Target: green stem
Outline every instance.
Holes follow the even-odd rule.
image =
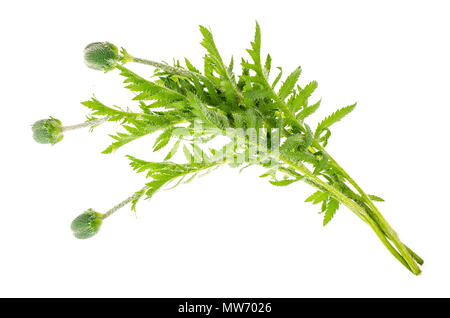
[[[323,181],[314,175],[302,164],[296,164],[285,158],[280,158],[285,162],[296,169],[302,172],[305,176],[307,178],[327,191],[336,199],[342,203],[346,206],[373,229],[376,234],[385,246],[395,258],[401,262],[406,268],[416,275],[420,273],[420,269],[418,273],[413,270],[406,261],[402,255],[390,244],[381,228],[378,225],[367,213],[364,209],[352,200],[336,189],[327,183]]]
[[[385,219],[379,211],[373,202],[363,190],[350,176],[336,161],[332,156],[328,154],[322,146],[317,142],[313,146],[328,156],[330,161],[335,165],[350,183],[358,192],[364,200],[368,205],[375,216],[377,220],[377,222],[386,234],[389,239],[393,242],[396,247],[401,253],[410,267],[413,273],[417,275],[421,272],[416,262],[416,260],[423,263],[423,260],[415,254],[410,253],[411,250],[404,245],[400,240],[397,233],[393,229],[390,225]]]
[[[340,191],[322,180],[315,175],[301,163],[295,163],[285,158],[280,157],[281,160],[290,166],[304,174],[308,183],[324,189],[346,206],[352,211],[373,229],[382,242],[391,253],[395,257],[406,267],[416,275],[420,273],[420,270],[416,263],[423,263],[423,260],[403,244],[396,233],[383,217],[370,199],[356,183],[316,141],[314,146],[328,155],[330,159],[341,171],[360,194],[369,207],[374,216],[366,211],[364,207],[360,205]],[[190,78],[194,76],[204,81],[211,82],[208,78],[198,73],[161,63],[149,60],[131,57],[130,61],[153,66],[173,74]],[[271,92],[272,98],[287,120],[292,127],[304,132],[305,129],[285,103],[272,88],[266,79],[265,83],[267,87]],[[107,212],[107,216],[113,213],[119,208],[132,200],[129,198],[116,207]],[[389,241],[390,239],[397,249],[395,249]],[[262,68],[259,73],[263,74]],[[242,97],[238,93],[237,97]]]
[[[195,77],[201,80],[210,84],[218,90],[223,92],[225,90],[221,87],[217,87],[217,85],[211,81],[208,77],[196,72],[191,71],[183,68],[171,66],[167,64],[146,59],[138,58],[129,55],[128,60],[132,62],[153,66],[153,67],[164,70],[164,71],[172,74],[189,78]],[[235,82],[231,79],[225,67],[226,80],[230,82],[233,89],[239,101],[243,101],[243,97],[241,92],[238,89]]]
[[[144,191],[149,187],[147,185],[140,190],[136,192],[135,193],[119,203],[112,208],[107,211],[106,213],[102,214],[102,219],[105,219],[132,201],[139,196],[141,196]]]
[[[192,72],[182,68],[170,66],[170,65],[163,63],[145,59],[140,58],[132,57],[131,61],[133,62],[152,66],[156,68],[160,69],[172,74],[190,78],[190,77],[194,76],[201,77],[202,79],[206,77],[198,73]]]
[[[87,121],[83,123],[74,125],[60,127],[63,132],[71,130],[79,129],[87,127],[89,127],[101,124],[107,121],[108,120],[108,117],[103,118],[94,120]]]
[[[207,77],[199,73],[188,70],[178,67],[171,66],[167,64],[146,59],[138,58],[131,56],[128,59],[132,62],[152,66],[158,69],[164,70],[166,72],[176,75],[189,78],[195,77],[203,81],[203,82],[207,82],[217,89],[221,90]]]
[[[407,269],[416,274],[411,268],[405,260],[391,244],[387,239],[383,231],[376,222],[367,213],[365,209],[337,189],[333,187],[316,176],[305,166],[300,163],[295,163],[281,155],[273,154],[270,150],[265,147],[263,147],[259,144],[255,144],[250,141],[246,141],[251,143],[261,151],[266,153],[277,161],[281,161],[290,166],[294,169],[299,171],[304,175],[300,175],[288,169],[285,170],[293,176],[297,178],[300,177],[304,177],[303,180],[309,184],[323,191],[323,190],[327,191],[335,198],[346,206],[373,229],[376,234],[385,246],[395,258],[401,262]],[[242,138],[242,136],[236,133],[235,137]]]
[[[365,210],[353,201],[349,202],[341,201],[343,203],[353,211],[355,207],[351,208],[351,206],[355,205],[367,215],[367,220],[380,238],[384,244],[386,240],[384,234],[380,234],[378,226],[384,231],[394,244],[402,256],[403,259],[402,264],[405,260],[410,270],[417,275],[421,272],[418,266],[410,252],[400,240],[397,234],[382,216],[368,196],[364,192],[337,163],[320,145],[317,141],[314,143],[318,145],[318,149],[329,156],[329,157],[343,173],[347,176],[349,181],[361,194],[373,210],[374,214],[377,216],[378,220],[374,220],[367,214]],[[287,119],[293,128],[297,128],[301,131],[305,131],[305,129],[295,116],[289,109],[285,102],[281,100],[277,93],[272,88],[262,70],[262,66],[258,65],[259,74],[265,79],[265,85],[268,90],[270,90],[273,99]],[[318,178],[317,179],[331,189],[335,189],[329,185]],[[392,249],[385,244],[394,256],[399,253],[394,254]],[[302,165],[307,171],[307,168]]]

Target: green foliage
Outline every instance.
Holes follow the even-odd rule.
[[[117,106],[113,108],[107,106],[103,104],[97,99],[94,97],[90,100],[80,103],[85,106],[91,110],[91,118],[95,118],[103,116],[107,116],[109,121],[116,121],[131,122],[140,116],[140,114],[124,111]]]
[[[334,216],[339,207],[339,201],[333,198],[330,198],[327,203],[326,206],[324,218],[323,223],[324,226],[329,223]]]
[[[287,97],[293,92],[295,85],[297,82],[299,78],[301,71],[301,67],[297,67],[286,79],[286,80],[281,87],[278,93],[279,98],[283,100]]]
[[[301,180],[299,179],[286,179],[282,180],[272,180],[268,181],[273,185],[278,186],[286,186],[292,184],[292,183]]]
[[[321,121],[318,125],[315,132],[315,137],[318,138],[324,130],[328,129],[330,126],[339,121],[351,112],[356,106],[356,102],[355,104],[341,108],[336,111]]]
[[[375,230],[383,243],[399,261],[415,274],[420,272],[415,262],[421,263],[421,259],[407,248],[393,235],[393,231],[379,213],[372,201],[382,201],[380,197],[365,194],[360,188],[325,150],[331,133],[330,127],[350,113],[356,104],[339,109],[319,122],[314,134],[305,121],[318,111],[322,100],[310,104],[310,99],[318,84],[313,80],[303,87],[300,83],[301,67],[296,68],[284,79],[282,68],[273,66],[274,62],[269,54],[261,59],[261,29],[256,23],[255,35],[247,52],[249,56],[241,58],[241,72],[236,74],[234,58],[221,56],[212,34],[208,28],[200,26],[202,45],[206,50],[202,67],[196,67],[188,59],[184,59],[185,68],[179,61],[174,61],[173,65],[136,58],[123,49],[118,53],[116,47],[107,42],[97,42],[89,45],[85,50],[85,58],[89,67],[106,71],[117,69],[124,80],[125,86],[134,96],[127,107],[108,106],[95,97],[82,103],[90,112],[88,119],[92,122],[108,121],[117,123],[121,128],[110,136],[115,140],[102,153],[110,153],[137,139],[153,133],[157,134],[153,147],[156,156],[165,150],[161,161],[148,161],[129,156],[131,166],[136,172],[145,174],[146,186],[104,214],[89,210],[74,220],[71,227],[76,237],[87,238],[97,233],[103,219],[107,217],[126,204],[131,203],[133,210],[140,198],[151,198],[157,191],[186,183],[225,164],[242,169],[254,165],[260,165],[266,172],[260,177],[267,177],[272,185],[283,187],[301,180],[317,189],[306,201],[320,206],[320,212],[324,214],[323,225],[328,224],[335,214],[340,204],[344,204]],[[64,129],[59,121],[51,119],[37,122],[33,127],[34,138],[39,142],[55,143],[61,139]],[[155,67],[154,76],[146,77],[139,75],[123,64],[132,62],[141,63]]]
[[[302,121],[307,117],[311,115],[320,107],[321,101],[320,99],[319,101],[312,105],[307,107],[304,107],[296,116],[296,118],[300,121]]]
[[[175,182],[174,187],[182,183],[188,183],[202,172],[204,173],[208,173],[218,166],[224,163],[223,161],[211,161],[205,160],[201,162],[193,162],[193,160],[186,164],[179,164],[172,162],[164,161],[166,162],[151,162],[139,159],[132,156],[127,156],[130,160],[131,167],[138,173],[145,172],[147,178],[152,180],[146,184],[146,188],[141,195],[146,195],[149,199],[160,189],[170,184]],[[188,157],[194,156],[190,152]],[[189,152],[186,147],[186,152]]]
[[[368,196],[371,200],[380,202],[384,202],[385,201],[384,199],[380,197],[375,195],[369,194]]]
[[[305,200],[305,202],[310,202],[313,204],[317,204],[327,200],[329,197],[329,193],[325,192],[319,190],[314,193]]]

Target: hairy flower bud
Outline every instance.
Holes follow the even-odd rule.
[[[106,72],[114,68],[114,63],[119,60],[119,55],[118,48],[114,44],[107,42],[94,42],[86,46],[84,50],[84,57],[86,65],[90,68],[97,70],[102,70]]]
[[[62,140],[63,137],[61,121],[57,119],[49,117],[51,118],[40,120],[36,122],[32,125],[33,137],[36,142],[44,144],[51,144],[53,145]]]
[[[86,239],[91,237],[95,235],[99,230],[102,223],[102,214],[95,211],[91,209],[89,209],[74,219],[71,225],[71,229],[75,237],[79,239]]]

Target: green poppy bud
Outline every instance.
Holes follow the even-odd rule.
[[[53,145],[62,140],[63,138],[62,128],[61,121],[57,119],[49,117],[49,119],[45,119],[37,121],[32,125],[33,137],[36,142],[44,144],[49,144]]]
[[[86,239],[91,237],[95,235],[99,230],[102,223],[102,214],[90,209],[85,212],[74,219],[71,225],[71,229],[75,237],[79,239]]]
[[[102,70],[106,72],[114,68],[114,63],[119,60],[119,55],[118,48],[114,44],[107,42],[95,42],[86,46],[84,50],[84,57],[86,65],[90,68],[97,70]]]

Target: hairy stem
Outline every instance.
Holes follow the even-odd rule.
[[[397,234],[383,217],[370,199],[354,181],[320,145],[317,141],[314,146],[318,145],[318,149],[329,156],[329,157],[346,176],[350,183],[356,188],[363,198],[371,208],[376,216],[377,220],[372,219],[366,212],[366,211],[351,199],[348,202],[342,198],[341,202],[354,212],[358,210],[367,215],[367,220],[371,226],[389,250],[396,258],[400,260],[397,256],[398,252],[400,252],[403,265],[405,261],[408,267],[413,273],[417,275],[421,272],[413,256],[410,252],[400,240]],[[298,121],[293,113],[289,109],[285,102],[277,94],[269,83],[262,69],[262,65],[258,65],[258,71],[265,80],[265,86],[271,92],[272,98],[278,106],[292,127],[304,132],[305,130],[302,124]],[[302,164],[295,169],[299,169],[306,175],[307,172],[319,182],[323,183],[322,186],[326,185],[331,194],[335,189],[315,176]],[[386,236],[393,242],[398,250],[394,252],[391,245],[386,245]],[[344,194],[344,198],[348,198]],[[388,233],[386,235],[382,232]]]
[[[195,77],[203,81],[203,82],[207,82],[214,86],[216,86],[209,78],[199,73],[184,69],[185,68],[171,66],[167,64],[146,59],[131,57],[131,61],[133,62],[152,66],[159,69],[164,70],[164,71],[172,74],[189,78]]]
[[[218,90],[223,92],[224,91],[223,87],[219,87],[214,83],[206,76],[199,73],[184,69],[185,68],[171,66],[167,64],[146,59],[138,58],[130,56],[130,61],[133,62],[152,66],[156,68],[164,70],[164,71],[172,74],[189,78],[195,77],[201,80],[210,84]],[[237,97],[239,101],[243,100],[242,94],[238,89],[235,82],[229,76],[228,72],[226,72],[227,75],[226,80],[230,82]]]
[[[362,197],[365,202],[370,208],[374,215],[377,220],[377,222],[386,234],[387,237],[393,242],[396,247],[401,253],[410,267],[413,273],[418,274],[421,272],[416,262],[416,260],[423,263],[423,260],[415,254],[410,253],[411,250],[404,245],[400,240],[397,233],[393,229],[390,225],[385,219],[379,211],[373,202],[363,190],[350,176],[333,158],[332,156],[328,154],[322,146],[318,142],[314,146],[318,149],[324,153],[328,155],[330,161],[332,161],[350,183],[358,192]]]
[[[149,187],[147,185],[140,190],[136,192],[132,195],[127,198],[107,211],[107,212],[102,215],[102,219],[105,219],[132,201],[139,196],[141,196],[144,191]]]
[[[336,199],[342,203],[346,206],[373,229],[376,234],[385,246],[395,258],[401,262],[404,266],[416,275],[420,273],[413,270],[405,260],[403,256],[391,245],[384,234],[382,230],[374,220],[369,216],[365,210],[352,200],[336,189],[327,183],[323,181],[314,175],[302,164],[296,164],[285,158],[280,158],[285,162],[299,171],[303,173],[305,177],[326,190]]]
[[[74,125],[60,127],[63,132],[71,130],[82,129],[80,128],[90,127],[101,124],[107,121],[108,121],[109,118],[107,117],[101,119],[86,121],[86,122]]]
[[[358,192],[364,202],[370,210],[366,210],[365,205],[358,204],[353,198],[349,197],[332,185],[322,180],[301,163],[295,163],[281,156],[277,158],[297,171],[301,172],[305,177],[304,181],[320,189],[327,191],[336,199],[346,206],[373,229],[376,234],[392,255],[396,258],[407,268],[416,275],[420,274],[420,270],[417,263],[422,264],[423,260],[402,243],[397,234],[381,214],[368,196],[361,188],[323,148],[316,140],[312,146],[329,156],[330,160],[342,173],[350,183]],[[293,129],[305,132],[306,130],[291,111],[284,101],[278,95],[269,83],[262,69],[262,65],[258,65],[258,72],[262,75],[265,80],[265,86],[271,93],[271,97]],[[149,65],[163,70],[169,73],[190,78],[195,77],[203,81],[211,82],[206,76],[182,68],[170,66],[166,64],[149,60],[137,58],[130,56],[128,61]],[[106,213],[106,217],[113,213],[118,209],[132,200],[130,197]],[[238,97],[242,96],[240,91],[234,86],[233,87]],[[225,79],[231,82],[231,77]],[[116,66],[120,69],[124,66]]]

